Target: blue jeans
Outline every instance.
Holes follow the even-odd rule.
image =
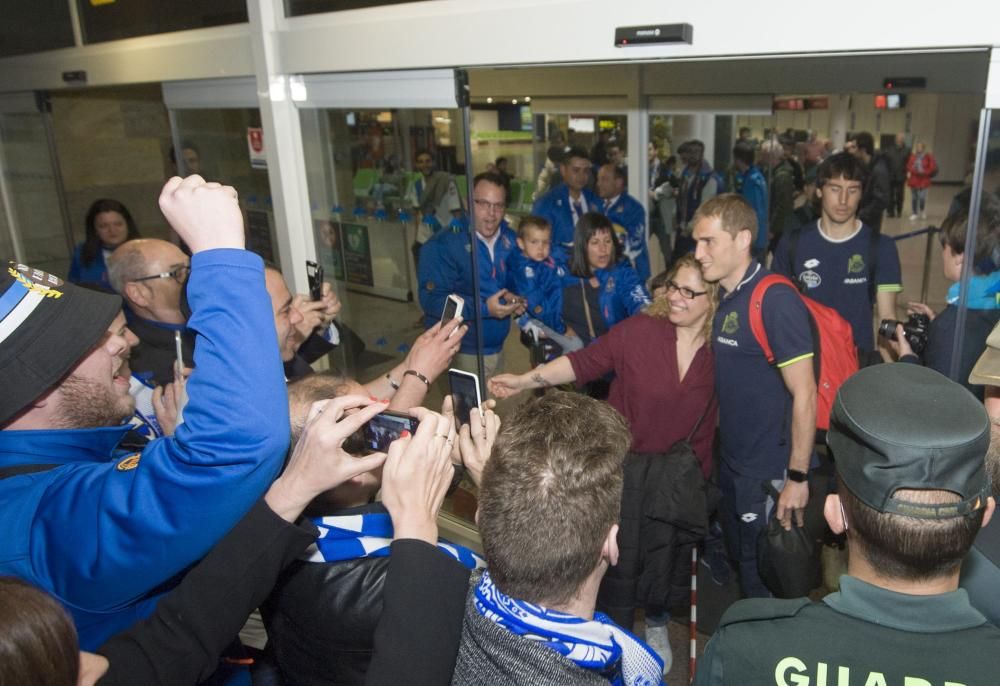
[[[925,211],[927,193],[928,189],[926,188],[911,188],[911,194],[912,214],[917,215]]]

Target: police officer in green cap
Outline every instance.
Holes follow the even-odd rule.
[[[846,532],[849,555],[848,574],[840,578],[840,590],[819,601],[754,599],[737,602],[724,616],[697,669],[696,686],[721,684],[795,686],[967,686],[1000,684],[1000,631],[970,604],[965,591],[958,588],[960,566],[981,527],[987,525],[995,506],[983,465],[990,438],[990,424],[983,406],[964,388],[936,372],[916,365],[888,364],[863,369],[842,385],[832,412],[828,443],[837,467],[838,493],[827,498],[824,514],[833,532]]]

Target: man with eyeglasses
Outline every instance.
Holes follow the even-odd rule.
[[[510,329],[510,316],[523,314],[525,307],[522,299],[507,290],[513,283],[507,264],[511,253],[517,251],[516,236],[504,220],[507,192],[503,177],[495,172],[484,172],[475,177],[473,183],[473,215],[475,226],[480,300],[478,305],[474,298],[470,240],[467,232],[441,231],[424,245],[418,271],[420,304],[425,314],[424,325],[428,329],[440,320],[449,294],[459,294],[465,301],[464,318],[471,321],[474,317],[473,307],[479,307],[482,319],[482,334],[481,343],[486,376],[491,376],[502,369],[502,349]],[[468,328],[453,362],[455,367],[475,373],[477,369],[477,348],[481,341],[475,325]]]
[[[190,268],[189,258],[173,243],[157,239],[136,239],[120,245],[108,260],[109,280],[113,289],[121,295],[125,302],[124,311],[130,328],[140,341],[131,351],[130,365],[134,374],[155,385],[164,385],[174,380],[174,368],[176,360],[175,332],[181,332],[183,357],[186,365],[193,365],[194,334],[186,328],[187,315],[182,309],[182,296]]]

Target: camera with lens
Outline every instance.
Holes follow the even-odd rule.
[[[906,339],[914,353],[918,355],[922,354],[927,344],[930,319],[926,314],[914,313],[909,316],[906,322],[888,319],[882,319],[879,328],[879,335],[890,340],[896,340],[896,326],[902,325]]]

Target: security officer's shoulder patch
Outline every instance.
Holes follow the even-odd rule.
[[[746,599],[736,603],[727,610],[720,621],[720,626],[727,626],[747,622],[794,617],[805,607],[813,603],[807,598],[786,599],[758,598]]]
[[[141,453],[135,453],[124,458],[117,464],[116,469],[119,471],[128,471],[136,469],[139,464],[141,457]]]

